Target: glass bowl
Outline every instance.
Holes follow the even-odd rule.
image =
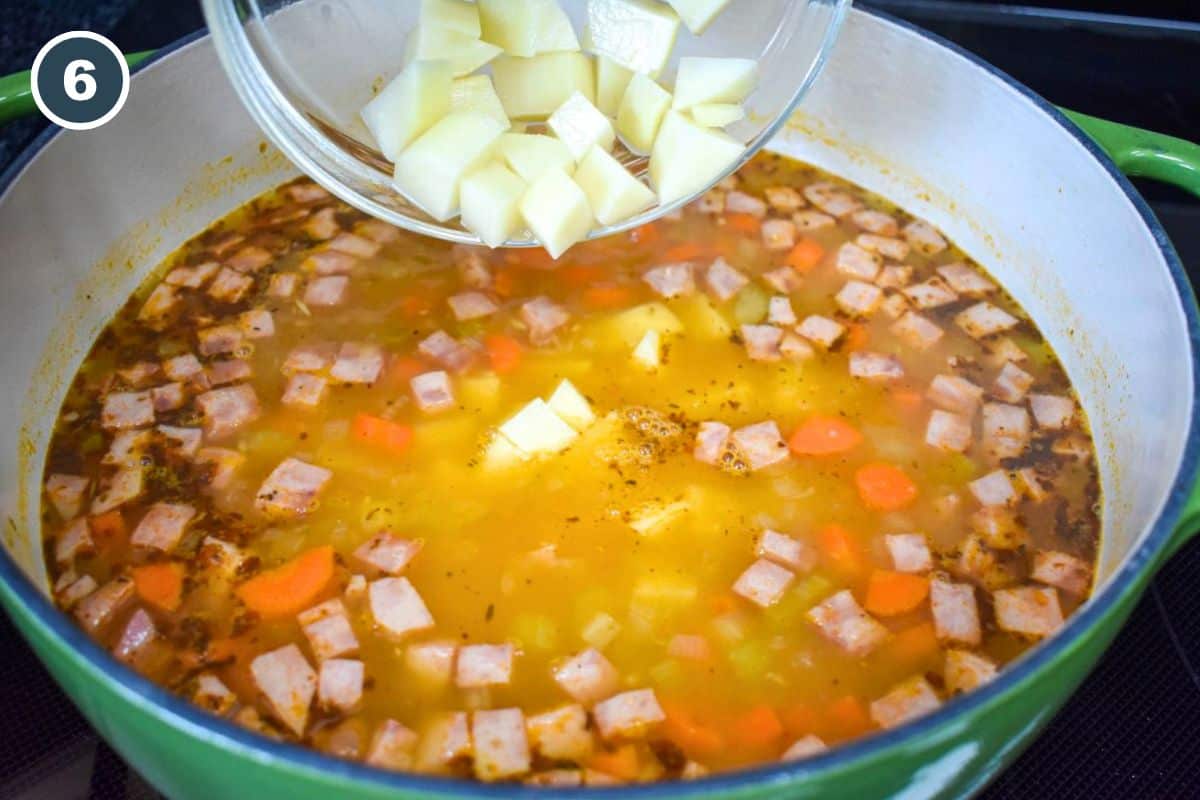
[[[270,140],[300,169],[344,201],[376,217],[418,233],[465,244],[482,243],[455,220],[439,223],[405,199],[391,184],[392,165],[378,151],[357,112],[402,68],[406,36],[417,21],[421,5],[418,0],[202,0],[203,11],[222,62],[242,101]],[[760,69],[759,85],[745,103],[746,117],[724,129],[747,146],[741,158],[718,177],[722,178],[738,169],[785,123],[826,62],[851,0],[734,0],[699,38],[682,26],[670,61],[659,80],[670,88],[680,56],[703,56],[757,58]],[[597,238],[636,227],[683,206],[703,191],[656,206],[619,223],[593,229],[588,238]],[[586,0],[559,0],[580,33],[586,16]],[[636,174],[644,174],[645,161],[628,154],[621,160]],[[525,231],[507,246],[537,246]]]

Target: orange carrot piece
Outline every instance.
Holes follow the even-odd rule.
[[[862,500],[870,508],[881,511],[895,511],[905,508],[915,501],[918,493],[916,484],[899,468],[887,463],[878,462],[863,466],[855,473],[855,482]]]
[[[608,277],[608,271],[601,266],[576,264],[558,269],[557,275],[566,285],[577,288],[585,287]]]
[[[710,605],[713,615],[718,616],[732,611],[739,606],[732,593],[722,593],[713,596],[710,601]]]
[[[131,572],[137,594],[146,602],[168,612],[178,610],[182,597],[184,570],[181,564],[174,562],[153,563],[133,568]]]
[[[865,606],[867,611],[880,616],[894,616],[914,610],[925,600],[929,592],[929,579],[923,576],[881,569],[875,569],[868,579]]]
[[[661,233],[655,223],[646,223],[634,229],[630,232],[630,238],[634,243],[641,244],[651,244],[657,242],[661,237]]]
[[[817,715],[810,705],[802,703],[796,703],[782,710],[780,716],[785,728],[790,735],[796,738],[812,733],[817,727]]]
[[[665,702],[663,706],[666,717],[662,729],[664,734],[684,751],[690,757],[698,759],[713,755],[721,750],[724,744],[723,739],[719,732],[713,728],[697,721],[687,710],[675,704]]]
[[[516,277],[514,273],[511,269],[501,269],[494,272],[492,289],[501,297],[506,298],[513,296],[515,292]]]
[[[111,545],[116,541],[125,537],[127,532],[126,524],[120,510],[116,509],[89,518],[89,525],[94,540],[99,549],[103,549]]]
[[[864,557],[861,544],[852,532],[838,524],[829,524],[822,528],[818,534],[820,548],[826,560],[833,569],[845,575],[856,575],[864,570]]]
[[[705,248],[695,242],[690,241],[671,246],[664,251],[663,256],[663,261],[668,262],[674,262],[687,261],[701,257],[707,252]]]
[[[389,378],[394,384],[401,385],[406,389],[410,380],[417,375],[430,370],[430,366],[424,360],[411,356],[402,356],[393,359],[389,369]]]
[[[730,213],[725,215],[726,224],[731,228],[741,233],[749,235],[759,235],[761,228],[761,221],[756,217],[750,214],[744,213]]]
[[[851,351],[864,349],[870,341],[870,331],[868,327],[861,323],[853,323],[848,326],[845,342],[844,349]]]
[[[897,406],[907,412],[912,412],[920,409],[924,401],[920,392],[909,389],[896,390],[893,394],[893,398]]]
[[[637,752],[633,745],[625,745],[610,751],[603,751],[595,753],[588,764],[589,768],[624,781],[632,781],[638,778],[640,773],[640,765]]]
[[[236,594],[249,609],[266,618],[276,618],[294,615],[311,606],[329,584],[334,575],[334,552],[332,546],[322,545],[311,549],[275,568],[261,573],[236,588]]]
[[[937,660],[942,654],[933,624],[929,622],[923,622],[898,632],[885,644],[886,652],[897,663],[905,665],[914,665]]]
[[[860,735],[871,729],[872,723],[862,702],[856,697],[852,695],[847,695],[830,703],[826,708],[826,723],[832,738],[844,739]]]
[[[523,349],[520,343],[512,337],[500,334],[494,334],[486,337],[484,343],[491,367],[497,374],[505,374],[514,370],[519,365],[522,358]]]
[[[784,726],[775,710],[769,706],[759,705],[747,712],[733,721],[730,728],[734,741],[755,749],[762,748],[775,744],[784,734]]]
[[[632,303],[634,291],[629,286],[608,285],[597,285],[586,288],[582,295],[582,302],[590,308],[601,309],[613,309],[622,308]]]
[[[861,443],[863,439],[862,435],[854,426],[837,417],[817,415],[809,418],[793,433],[789,441],[789,446],[793,452],[799,455],[827,455],[841,453],[852,449]]]
[[[802,273],[807,273],[820,264],[825,254],[825,248],[816,240],[803,236],[791,249],[785,258],[785,263]]]
[[[405,317],[411,318],[427,314],[433,310],[433,304],[429,297],[423,296],[419,294],[409,294],[400,299],[400,310]]]
[[[358,440],[396,454],[401,454],[409,448],[414,434],[413,427],[364,413],[357,413],[352,422],[351,433]]]

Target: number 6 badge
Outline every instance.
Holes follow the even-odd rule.
[[[49,120],[67,129],[83,131],[100,127],[115,117],[126,101],[130,85],[129,67],[121,51],[106,37],[90,31],[70,31],[54,37],[38,53],[32,66],[31,87],[36,105]]]

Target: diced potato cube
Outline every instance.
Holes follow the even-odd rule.
[[[545,119],[577,90],[591,101],[595,90],[593,63],[589,57],[579,52],[562,52],[545,54],[527,58],[508,56],[498,57],[492,65],[494,85],[508,116],[513,119]]]
[[[719,14],[728,6],[730,0],[665,0],[668,4],[672,6],[691,32],[697,35],[702,34],[715,18]]]
[[[662,336],[682,333],[683,326],[679,319],[667,306],[660,302],[652,302],[633,307],[613,315],[607,322],[614,334],[626,347],[633,348],[641,341],[646,331],[651,330],[657,331]]]
[[[617,116],[617,129],[626,145],[634,152],[644,155],[650,153],[665,114],[671,107],[672,95],[650,78],[638,73],[631,78],[621,101]]]
[[[677,311],[685,326],[689,337],[696,337],[711,340],[727,340],[733,334],[733,328],[707,294],[696,293],[673,301],[671,306]]]
[[[509,167],[527,182],[531,183],[548,170],[559,169],[569,175],[575,171],[575,160],[563,142],[556,138],[540,134],[518,133],[506,133],[501,136],[497,146],[497,155],[503,158]]]
[[[489,76],[485,75],[471,75],[466,77],[454,79],[450,87],[450,112],[476,112],[485,114],[497,120],[507,129],[509,125],[509,121]]]
[[[565,421],[577,430],[581,431],[589,426],[595,421],[596,417],[588,401],[569,380],[564,379],[558,386],[548,400],[547,405]]]
[[[727,126],[744,118],[745,112],[741,105],[730,103],[701,103],[693,106],[690,111],[693,120],[698,124],[704,127],[718,128]]]
[[[444,60],[434,61],[415,61],[406,67],[373,99],[359,113],[385,158],[394,162],[404,147],[435,124],[450,111],[452,73],[450,63]]]
[[[393,182],[398,190],[436,219],[444,221],[458,213],[460,196],[459,189],[462,177],[489,158],[496,141],[504,129],[494,118],[475,112],[449,114],[436,123],[400,154],[396,161]]]
[[[610,152],[615,142],[615,135],[611,122],[592,103],[588,98],[576,91],[560,106],[550,116],[547,124],[554,133],[567,147],[576,161],[581,161],[593,146],[598,147]]]
[[[492,162],[464,176],[460,188],[461,221],[466,228],[479,236],[482,241],[490,247],[499,247],[521,228],[522,222],[519,204],[527,186],[523,180],[501,163]]]
[[[580,50],[580,44],[570,19],[556,0],[541,0],[542,13],[538,25],[538,31],[535,44],[536,54],[555,52],[575,52]]]
[[[665,505],[658,503],[648,503],[630,512],[629,524],[636,532],[642,535],[652,535],[664,532],[669,526],[674,521],[687,511],[689,507],[685,501],[679,501]]]
[[[466,0],[421,0],[420,23],[438,26],[452,30],[469,37],[477,39],[482,35],[479,14],[476,5]]]
[[[556,0],[479,0],[478,6],[483,39],[502,48],[507,53],[514,56],[529,57],[548,52],[567,51],[579,51],[579,43],[569,19]]]
[[[519,448],[505,436],[499,433],[494,433],[484,451],[483,458],[483,464],[485,468],[492,470],[504,469],[529,460],[532,456]]]
[[[667,203],[705,188],[740,157],[745,149],[744,145],[721,131],[701,127],[673,109],[667,113],[654,144],[649,165],[651,182],[658,194],[661,203]]]
[[[500,433],[520,450],[531,454],[560,452],[570,446],[579,434],[559,416],[541,398],[535,398],[499,428]]]
[[[492,60],[502,52],[499,47],[450,29],[436,25],[419,24],[410,32],[406,42],[405,61],[409,63],[419,60],[448,60],[455,77],[467,75]]]
[[[698,104],[717,103],[741,103],[756,88],[758,77],[758,64],[754,59],[697,57],[680,58],[674,89],[673,108],[684,110]]]
[[[595,69],[596,81],[595,102],[597,107],[605,114],[611,117],[617,116],[622,97],[634,73],[605,56],[601,55],[596,57]]]
[[[581,632],[581,639],[596,648],[601,650],[613,641],[620,632],[621,626],[610,614],[603,612],[598,612],[584,627]]]
[[[574,175],[575,182],[583,189],[595,218],[602,224],[610,225],[628,218],[652,205],[656,199],[654,193],[625,169],[612,155],[594,146],[580,164]]]
[[[657,330],[647,330],[632,353],[633,360],[648,369],[654,369],[661,365],[661,336]]]
[[[583,190],[562,170],[548,170],[530,185],[521,201],[520,207],[523,218],[537,239],[554,259],[573,244],[585,238],[593,226],[594,219]]]
[[[680,21],[678,15],[668,7],[651,0],[588,0],[587,9],[586,48],[597,55],[603,55],[629,70],[657,77],[666,65],[674,46]]]

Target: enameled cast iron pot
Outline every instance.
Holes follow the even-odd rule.
[[[1156,569],[1200,524],[1200,495],[1193,495],[1200,452],[1196,397],[1198,316],[1192,290],[1163,230],[1117,166],[1200,188],[1200,148],[1094,120],[1080,120],[1109,156],[1058,110],[988,65],[909,26],[857,10],[849,16],[828,68],[775,148],[845,177],[936,223],[1001,281],[1033,316],[1063,360],[1092,422],[1104,487],[1104,540],[1098,590],[1058,635],[1024,655],[990,684],[911,724],[806,760],[692,782],[586,792],[651,797],[953,797],[976,791],[1028,745],[1105,650]],[[4,342],[0,391],[0,501],[5,518],[0,593],[4,607],[55,677],[100,733],[153,784],[173,798],[346,798],[546,796],[545,789],[478,785],[382,772],[255,736],[189,705],[117,663],[54,608],[47,596],[39,523],[40,476],[51,424],[74,371],[99,330],[158,260],[219,216],[293,174],[293,169],[267,146],[231,91],[208,39],[192,37],[142,65],[122,114],[104,128],[84,133],[47,132],[0,179],[0,337]]]

